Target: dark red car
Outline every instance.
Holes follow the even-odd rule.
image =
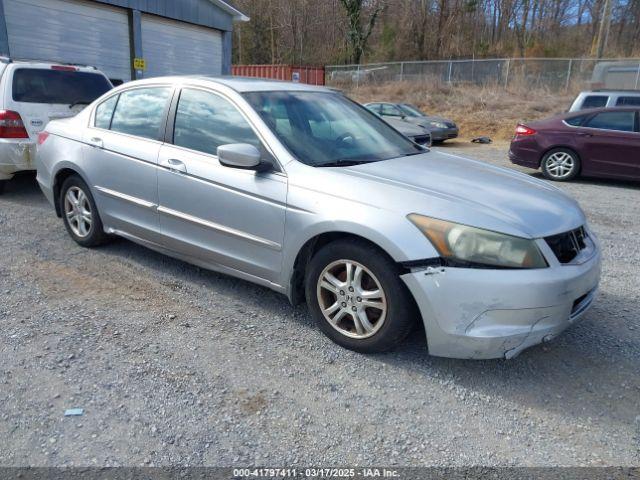
[[[630,180],[640,180],[640,107],[622,107],[616,108],[583,110],[579,112],[573,112],[540,121],[517,125],[515,135],[510,145],[509,158],[512,163],[541,170],[547,179],[561,181],[571,180],[579,175]]]

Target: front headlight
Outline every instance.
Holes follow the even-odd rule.
[[[447,128],[447,125],[441,122],[433,121],[431,122],[429,122],[431,127],[436,128],[444,129]]]
[[[548,266],[544,258],[533,240],[513,236],[491,231],[445,221],[411,213],[408,218],[428,239],[443,258],[460,261],[466,263],[509,268],[544,268]]]

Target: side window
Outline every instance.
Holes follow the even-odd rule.
[[[391,116],[401,116],[401,114],[399,110],[394,106],[393,105],[383,104],[382,107],[382,115]]]
[[[367,110],[368,109],[379,115],[381,114],[381,104],[371,104],[367,106]]]
[[[95,120],[94,124],[96,128],[109,129],[110,127],[111,121],[113,114],[119,95],[114,95],[97,106],[95,114]]]
[[[150,139],[158,139],[161,126],[164,120],[164,112],[171,90],[167,87],[151,87],[125,91],[121,93],[111,123],[111,130]]]
[[[175,145],[210,154],[216,155],[218,146],[227,144],[240,143],[249,143],[262,150],[261,142],[245,119],[235,107],[225,99],[214,93],[187,88],[182,90],[179,101],[175,119],[173,141]]]
[[[619,106],[640,106],[640,96],[622,96],[617,99],[616,105]]]
[[[612,112],[604,112],[597,114],[589,120],[585,126],[592,128],[596,128],[601,129],[634,132],[635,112],[631,111],[614,111]]]
[[[584,121],[586,117],[585,115],[580,115],[578,116],[577,116],[565,119],[564,122],[572,126],[581,126]]]
[[[596,108],[605,107],[607,103],[609,97],[600,95],[593,95],[585,97],[581,109]]]

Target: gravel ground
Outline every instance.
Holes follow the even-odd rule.
[[[427,356],[423,332],[417,331],[397,352],[364,356],[335,346],[314,327],[305,306],[291,307],[285,298],[266,289],[173,260],[123,240],[92,251],[74,245],[30,175],[15,179],[0,200],[0,326],[0,465],[103,465],[331,466],[336,465],[524,465],[611,465],[640,466],[640,307],[637,296],[640,277],[640,185],[585,180],[561,186],[580,201],[603,244],[605,262],[599,298],[584,319],[551,344],[532,348],[510,361],[461,361]],[[439,149],[506,165],[506,148],[491,146],[465,146],[461,142]],[[84,408],[84,416],[64,417],[64,410],[75,407]]]

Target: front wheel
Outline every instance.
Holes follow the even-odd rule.
[[[579,174],[580,168],[580,160],[577,154],[573,150],[562,148],[558,148],[550,151],[543,157],[542,164],[542,171],[544,176],[548,179],[556,181],[567,181],[573,179]]]
[[[337,344],[352,350],[365,353],[381,352],[392,349],[400,344],[415,325],[416,313],[412,297],[400,279],[398,267],[386,254],[375,247],[362,241],[349,239],[331,242],[315,254],[310,263],[306,279],[306,299],[313,316],[322,331]]]
[[[1,196],[4,192],[6,185],[8,181],[6,180],[0,180],[0,194]]]
[[[95,202],[87,185],[79,176],[73,175],[65,180],[62,186],[59,199],[63,220],[66,230],[75,242],[84,247],[93,247],[106,242],[109,238],[104,231],[102,222],[99,215]]]

